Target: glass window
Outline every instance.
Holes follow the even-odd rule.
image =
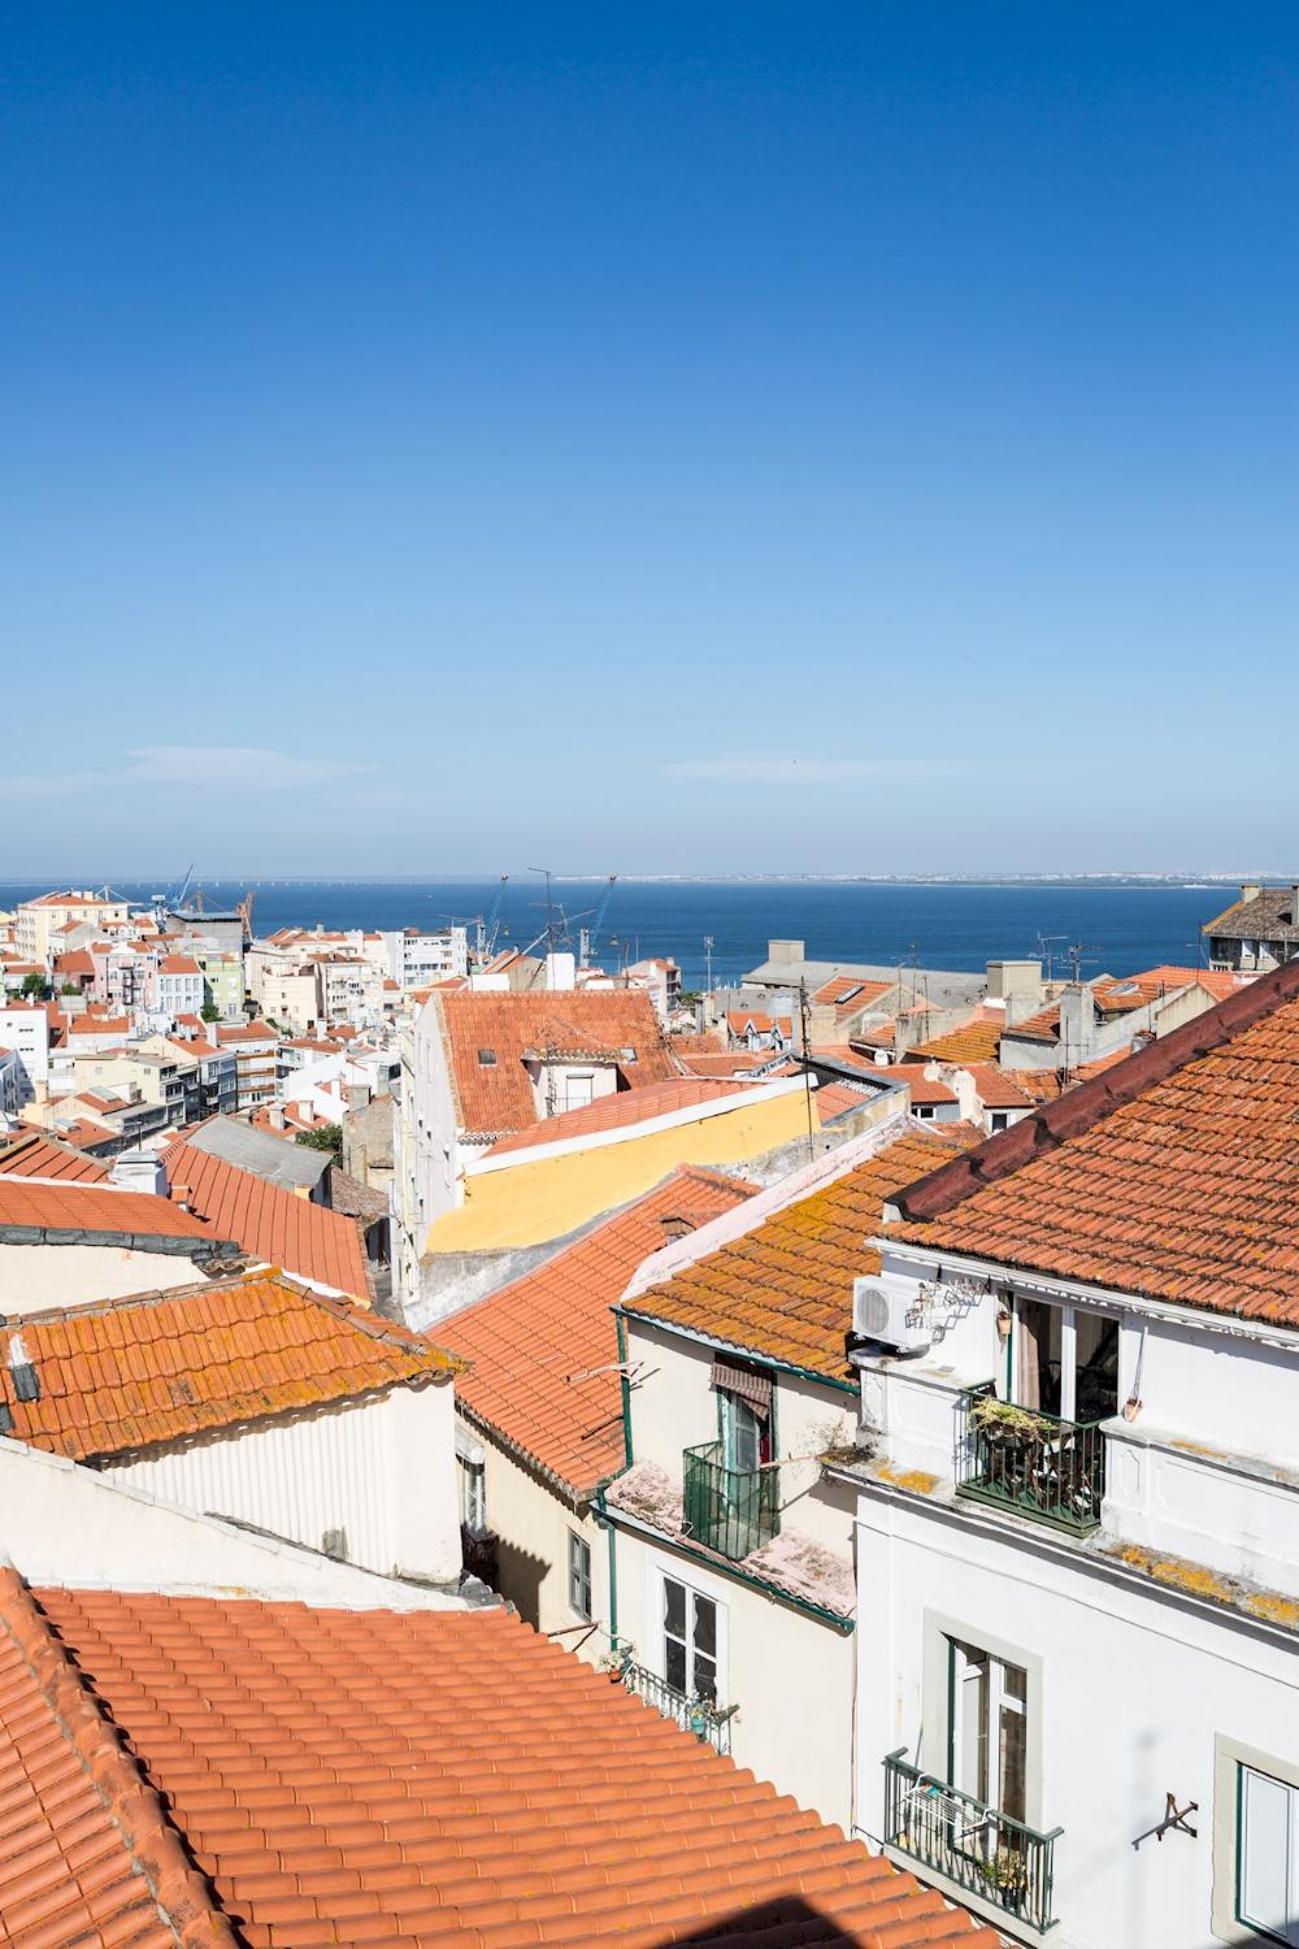
[[[719,1643],[718,1605],[712,1600],[670,1578],[663,1577],[664,1676],[668,1684],[687,1696],[715,1702],[718,1695]]]
[[[482,1533],[487,1528],[485,1505],[485,1472],[483,1464],[467,1462],[463,1464],[462,1483],[462,1519],[467,1529]]]
[[[959,1640],[949,1640],[949,1693],[951,1701],[949,1775],[952,1784],[975,1799],[1019,1821],[1026,1820],[1027,1680],[1025,1670]]]
[[[579,1617],[589,1620],[592,1616],[591,1550],[588,1542],[576,1532],[569,1531],[568,1536],[568,1573],[570,1606]]]
[[[1299,1946],[1299,1793],[1292,1787],[1244,1764],[1239,1768],[1239,1811],[1237,1857],[1237,1903],[1240,1920],[1283,1943]]]
[[[723,1391],[721,1395],[723,1452],[726,1467],[737,1472],[751,1473],[757,1469],[762,1459],[764,1424],[753,1408],[739,1396]]]

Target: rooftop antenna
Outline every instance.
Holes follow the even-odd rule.
[[[1070,944],[1067,950],[1071,973],[1071,979],[1074,984],[1080,985],[1082,981],[1081,969],[1084,955],[1097,951],[1094,944],[1076,942]]]
[[[715,943],[714,938],[711,934],[705,936],[703,940],[706,960],[706,992],[711,992],[713,986],[712,977],[712,956]]]
[[[1039,932],[1036,938],[1039,956],[1046,964],[1046,979],[1048,983],[1052,981],[1056,948],[1067,941],[1067,936],[1062,934],[1048,936]]]

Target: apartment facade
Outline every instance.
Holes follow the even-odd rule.
[[[856,1824],[890,1854],[1018,1939],[1097,1949],[1175,1949],[1299,1939],[1294,1869],[1299,1800],[1299,1351],[1293,1075],[1299,1072],[1299,968],[1288,967],[897,1195],[854,1359],[861,1376],[860,1458],[833,1471],[857,1492],[858,1659]]]

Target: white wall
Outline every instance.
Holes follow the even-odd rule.
[[[1299,1664],[1295,1641],[1204,1610],[1150,1584],[1118,1580],[1074,1564],[1031,1524],[993,1525],[929,1509],[916,1501],[865,1493],[858,1508],[858,1823],[878,1839],[883,1816],[883,1757],[900,1747],[940,1775],[945,1764],[940,1716],[923,1673],[925,1632],[950,1623],[972,1643],[998,1642],[1039,1663],[1038,1724],[1030,1727],[1030,1746],[1040,1740],[1041,1776],[1031,1783],[1030,1824],[1066,1830],[1055,1846],[1060,1949],[1207,1949],[1211,1942],[1215,1735],[1243,1740],[1292,1763],[1299,1760]],[[1198,1800],[1197,1839],[1178,1833],[1135,1843],[1163,1817],[1169,1791],[1180,1806]]]
[[[154,1500],[139,1488],[0,1437],[0,1550],[32,1584],[69,1584],[75,1587],[288,1599],[319,1605],[405,1610],[465,1608],[461,1598],[419,1584],[400,1583]]]
[[[388,1394],[338,1408],[207,1437],[143,1457],[105,1465],[105,1472],[167,1502],[244,1521],[316,1550],[323,1549],[326,1530],[346,1530],[347,1560],[382,1574],[412,1573],[451,1583],[460,1572],[460,1545],[453,1456],[453,1393],[449,1383],[393,1389]]]
[[[0,1313],[36,1310],[193,1285],[204,1277],[200,1268],[185,1255],[147,1252],[112,1246],[97,1246],[0,1243]]]
[[[847,1827],[851,1819],[852,1761],[853,1636],[655,1542],[620,1528],[617,1537],[618,1627],[620,1640],[633,1646],[633,1658],[661,1677],[664,1671],[661,1626],[661,1576],[665,1573],[719,1605],[719,1633],[725,1641],[719,1677],[720,1704],[740,1707],[731,1725],[731,1757],[826,1819]]]

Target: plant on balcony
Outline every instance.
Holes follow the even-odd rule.
[[[1004,1844],[998,1846],[990,1857],[981,1864],[981,1872],[991,1888],[995,1889],[1000,1902],[1009,1909],[1020,1906],[1028,1893],[1028,1864],[1026,1856],[1021,1852]]]
[[[1050,1431],[1048,1422],[1041,1416],[1032,1411],[1001,1400],[990,1394],[980,1396],[969,1405],[968,1420],[971,1430],[1005,1446],[1025,1447],[1043,1439]]]

